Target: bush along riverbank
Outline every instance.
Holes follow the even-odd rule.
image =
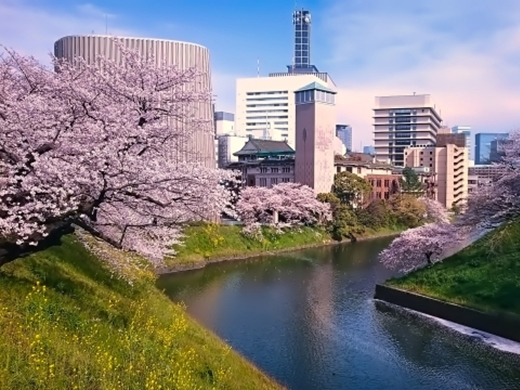
[[[461,251],[446,259],[429,267],[423,268],[400,278],[392,279],[386,282],[387,285],[478,310],[487,313],[503,315],[520,320],[520,263],[520,222],[516,220],[505,224],[499,228],[489,233]]]
[[[155,277],[144,265],[137,267],[125,260],[123,252],[116,253],[111,267],[87,250],[74,234],[62,237],[62,243],[0,267],[0,352],[0,389],[179,389],[213,388],[222,389],[275,389],[280,387],[209,332],[205,330],[188,317],[181,306],[174,304],[154,286]],[[96,248],[95,253],[106,254],[113,250],[104,245],[103,250]],[[114,265],[119,268],[117,275],[110,271]]]

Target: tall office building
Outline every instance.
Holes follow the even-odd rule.
[[[293,22],[295,30],[293,64],[288,66],[288,72],[280,72],[270,73],[268,77],[257,77],[237,79],[236,86],[236,100],[235,123],[236,131],[238,135],[281,141],[287,141],[291,147],[295,149],[295,91],[305,86],[316,82],[334,90],[336,85],[326,72],[319,72],[317,68],[310,63],[310,36],[311,16],[309,11],[303,10],[296,10],[293,15]]]
[[[235,126],[238,135],[247,136],[251,135],[256,138],[287,141],[291,147],[295,149],[295,91],[314,82],[318,82],[334,90],[335,85],[326,73],[314,74],[295,74],[285,73],[283,74],[272,74],[268,77],[264,77],[237,79],[236,86],[236,103]]]
[[[336,124],[336,135],[342,142],[347,150],[348,151],[352,151],[352,127],[349,125],[340,124]]]
[[[174,65],[184,70],[195,67],[202,75],[192,83],[191,87],[196,91],[211,91],[211,86],[209,49],[197,44],[170,40],[127,37],[117,37],[98,35],[86,35],[84,36],[66,36],[56,41],[54,45],[54,53],[57,58],[63,58],[72,63],[76,58],[81,57],[89,64],[93,64],[99,55],[115,61],[120,61],[121,53],[116,44],[115,38],[125,47],[134,49],[144,56],[152,53],[158,66],[165,65]],[[211,100],[197,103],[192,108],[197,114],[197,119],[200,123],[195,130],[190,123],[176,122],[172,121],[171,125],[189,131],[190,136],[186,145],[181,146],[178,150],[172,151],[179,159],[197,161],[209,167],[215,167],[215,151],[213,110]]]
[[[218,136],[227,134],[231,135],[235,133],[235,118],[233,113],[218,111],[214,113],[215,134],[218,138]]]
[[[500,145],[500,141],[503,141],[507,139],[509,135],[508,133],[477,133],[475,136],[475,165],[481,165],[490,164],[494,162],[499,162],[501,158],[499,151]]]
[[[325,193],[331,191],[335,172],[334,167],[334,126],[336,118],[335,103],[335,91],[318,82],[314,82],[294,92],[295,93],[296,109],[296,139],[295,162],[295,181],[309,186],[314,189],[315,193]]]
[[[459,204],[467,198],[468,192],[468,151],[465,145],[464,138],[457,138],[458,135],[452,134],[440,134],[438,145],[422,146],[411,146],[406,148],[404,152],[405,156],[405,166],[413,168],[414,170],[423,169],[428,169],[434,174],[435,180],[437,186],[435,195],[435,199],[449,209],[455,205]]]
[[[436,141],[436,136],[441,126],[442,120],[430,98],[430,95],[417,95],[388,96],[376,97],[376,108],[374,108],[374,145],[376,158],[381,161],[386,161],[397,166],[404,166],[404,148],[411,146],[423,146],[434,145]]]
[[[472,147],[471,138],[471,127],[469,126],[455,126],[453,127],[452,128],[452,133],[459,134],[464,134],[466,138],[466,148],[468,149],[469,155],[469,159],[472,160],[474,159],[474,151]]]
[[[317,68],[311,64],[311,13],[307,10],[302,9],[293,11],[294,39],[294,45],[293,62],[288,68],[289,73],[299,73],[318,72]]]

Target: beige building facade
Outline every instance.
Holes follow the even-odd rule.
[[[418,146],[406,148],[404,152],[405,158],[405,166],[417,169],[424,167],[429,168],[435,177],[436,189],[435,198],[448,209],[465,201],[468,194],[468,163],[469,159],[467,147],[463,146],[458,146],[454,144],[446,144],[443,146]]]
[[[209,50],[203,46],[193,43],[160,39],[129,37],[117,37],[105,35],[76,35],[63,37],[54,43],[54,53],[57,58],[63,58],[71,62],[78,57],[82,57],[88,64],[93,64],[100,55],[115,61],[121,60],[121,54],[116,43],[116,40],[128,48],[136,50],[142,55],[153,54],[158,66],[165,64],[169,66],[174,65],[184,70],[194,67],[202,74],[192,85],[195,91],[212,91]],[[214,168],[216,159],[215,152],[214,127],[213,109],[209,98],[208,101],[197,103],[194,108],[197,116],[197,121],[202,123],[195,130],[190,127],[190,136],[187,144],[175,152],[181,159],[198,161],[208,167]],[[172,126],[187,126],[181,122],[172,124]]]
[[[295,91],[296,117],[295,181],[309,186],[314,189],[315,193],[327,193],[331,191],[334,179],[334,146],[336,115],[335,98],[335,91],[318,82],[314,82]]]
[[[247,136],[251,135],[256,138],[287,141],[291,147],[295,148],[295,128],[296,118],[295,91],[313,82],[318,82],[329,88],[335,88],[335,84],[329,76],[325,73],[298,74],[294,73],[274,73],[266,77],[243,78],[236,81],[236,101],[235,124],[237,135]]]
[[[374,145],[376,158],[380,161],[384,161],[396,166],[404,167],[404,150],[408,147],[435,145],[437,133],[441,127],[442,120],[429,95],[417,95],[390,96],[382,96],[376,97],[374,112]]]

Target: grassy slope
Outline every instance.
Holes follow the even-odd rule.
[[[270,389],[278,386],[227,346],[215,336],[202,328],[186,315],[181,307],[171,303],[154,285],[154,278],[147,272],[139,271],[137,282],[130,286],[125,282],[112,277],[101,262],[84,249],[74,236],[66,236],[62,244],[6,265],[0,269],[0,389],[46,388],[51,389],[188,389],[211,388]]]
[[[490,233],[470,246],[442,262],[437,264],[432,267],[419,270],[399,279],[394,279],[386,282],[390,285],[447,301],[490,312],[496,312],[520,317],[520,223],[516,222],[500,228]]]
[[[263,227],[263,241],[245,237],[241,232],[243,226],[231,225],[212,225],[199,225],[191,226],[185,229],[186,238],[183,245],[175,247],[177,255],[173,258],[167,260],[167,265],[174,267],[178,265],[192,265],[204,263],[206,259],[229,258],[249,256],[266,252],[296,248],[309,245],[320,245],[329,243],[333,241],[328,233],[321,229],[308,227],[290,230],[281,235],[274,233],[273,228]],[[376,231],[369,229],[359,238],[365,238],[398,233],[404,229],[387,228]]]
[[[322,230],[306,227],[301,228],[300,231],[293,230],[281,235],[275,234],[273,228],[263,227],[264,240],[262,241],[246,237],[241,233],[242,226],[232,225],[221,225],[211,224],[209,225],[198,225],[187,227],[184,232],[186,236],[183,246],[176,246],[177,254],[175,258],[169,259],[169,264],[194,264],[202,262],[206,259],[236,257],[283,249],[293,248],[305,245],[321,244],[330,242],[330,237]]]

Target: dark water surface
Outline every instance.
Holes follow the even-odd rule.
[[[261,369],[291,389],[399,389],[463,390],[470,389],[514,390],[520,388],[520,357],[494,348],[456,332],[429,319],[415,316],[406,311],[372,300],[375,285],[393,275],[376,261],[377,253],[389,243],[391,239],[379,239],[357,243],[311,249],[252,260],[213,264],[204,269],[163,276],[158,283],[174,301],[184,301],[189,313],[201,323],[212,330]]]

